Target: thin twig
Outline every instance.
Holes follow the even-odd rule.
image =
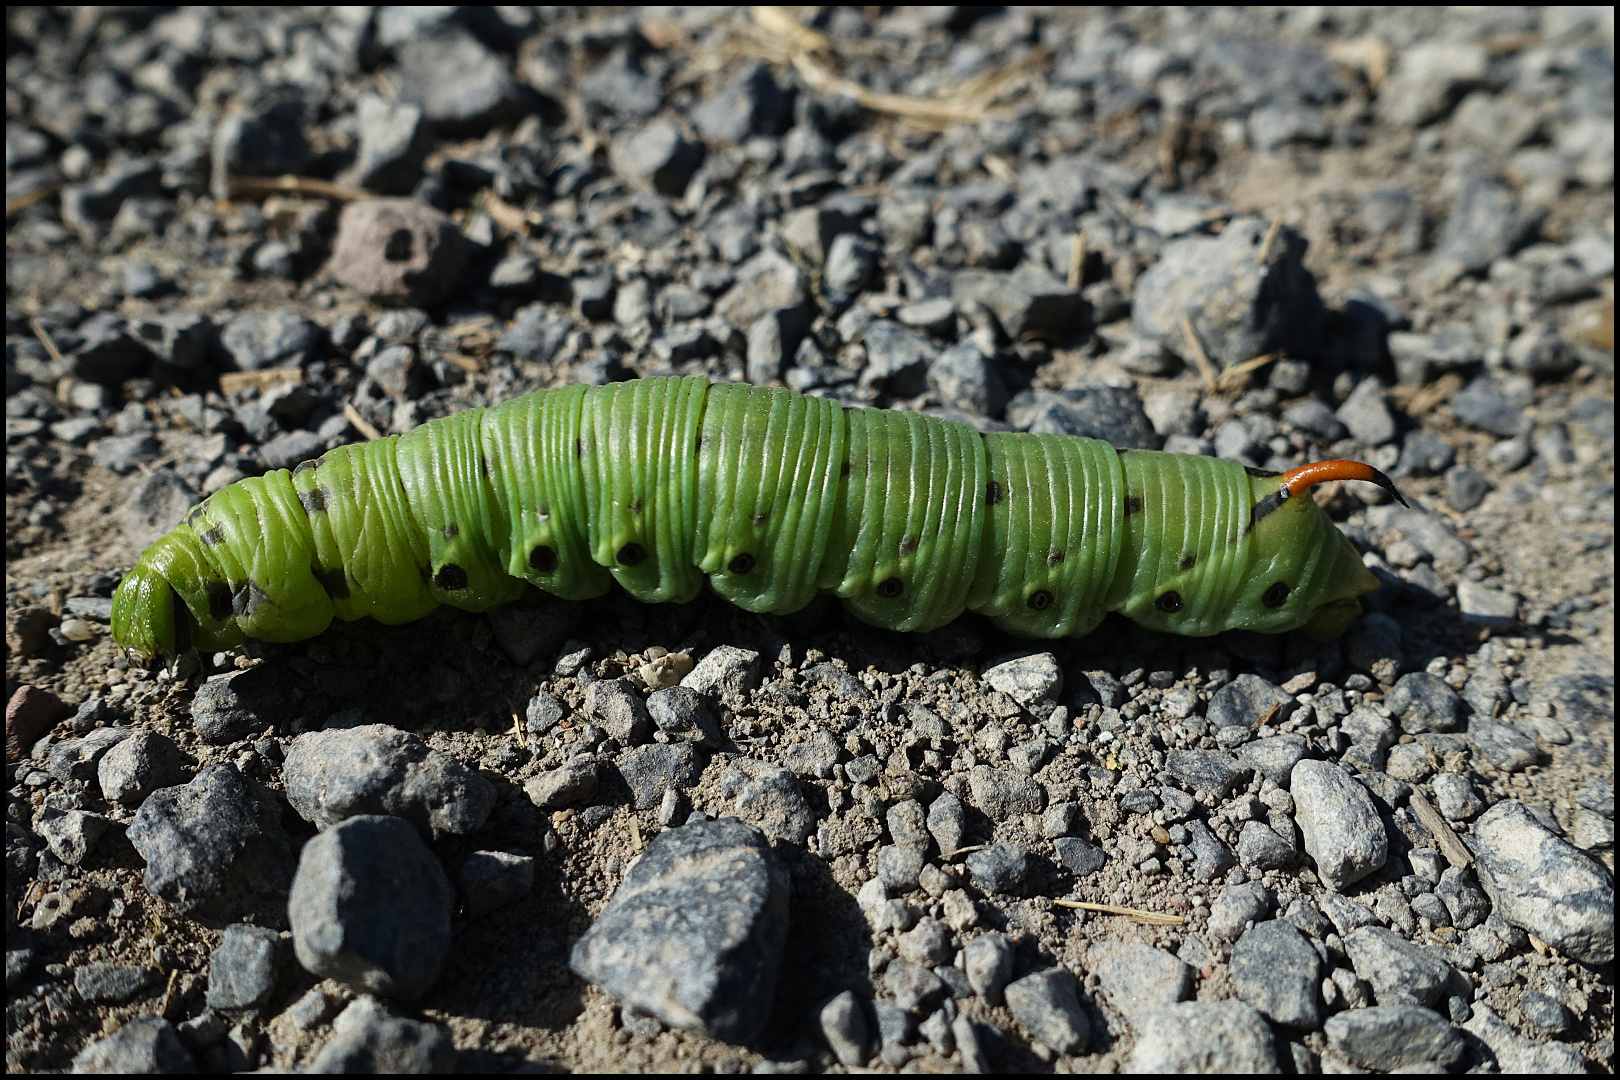
[[[300,382],[304,379],[301,369],[294,367],[276,368],[222,373],[219,378],[222,393],[229,395],[244,387],[253,387],[261,390],[286,382]]]
[[[284,175],[279,177],[232,176],[228,178],[227,190],[231,198],[263,198],[275,194],[286,194],[330,198],[345,201],[351,201],[371,197],[369,192],[318,178]]]
[[[1433,834],[1442,852],[1455,868],[1464,869],[1474,860],[1471,853],[1448,823],[1421,792],[1414,790],[1409,797],[1409,803],[1420,823]]]
[[[1180,321],[1181,328],[1209,392],[1214,393],[1218,391],[1218,381],[1217,374],[1198,336],[1189,316],[1184,313]]]
[[[1280,217],[1274,217],[1271,222],[1257,260],[1262,263],[1268,261],[1272,245],[1281,227]]]
[[[1087,242],[1084,230],[1073,233],[1071,240],[1071,256],[1069,264],[1067,281],[1068,287],[1072,290],[1077,290],[1081,287]]]
[[[1217,389],[1224,394],[1240,391],[1247,385],[1249,375],[1277,359],[1281,353],[1268,353],[1236,364],[1224,371],[1217,380]]]
[[[51,336],[48,329],[38,318],[30,318],[29,325],[55,363],[64,363],[64,358]]]
[[[528,750],[525,732],[516,709],[512,710],[513,729],[514,735],[519,746],[524,750]]]
[[[1059,899],[1053,901],[1053,905],[1062,907],[1133,918],[1148,924],[1170,926],[1183,925],[1187,922],[1186,917],[1121,906],[1080,901]]]
[[[345,402],[343,409],[343,415],[370,441],[377,441],[384,436],[367,420],[361,415],[351,402]]]

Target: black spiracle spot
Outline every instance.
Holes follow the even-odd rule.
[[[222,581],[215,581],[208,584],[207,595],[210,617],[216,621],[223,621],[230,618],[233,614],[233,595],[230,586]]]
[[[456,591],[464,589],[468,586],[468,576],[465,569],[454,563],[445,563],[437,570],[433,578],[434,584],[443,591]]]
[[[851,462],[845,461],[840,465],[840,478],[843,479],[850,477],[853,471],[853,466]]]
[[[756,528],[764,526],[769,521],[769,515],[767,511],[762,511],[755,514],[752,519],[752,523]]]
[[[1291,591],[1290,587],[1286,582],[1278,581],[1269,586],[1262,595],[1262,603],[1268,608],[1274,609],[1282,606],[1287,600]]]
[[[899,577],[889,577],[878,584],[875,591],[879,597],[886,599],[892,599],[900,597],[903,591],[903,583]]]
[[[754,569],[756,564],[754,556],[750,553],[745,552],[737,555],[728,562],[728,570],[734,575],[744,575],[749,573]]]
[[[1156,598],[1154,605],[1160,611],[1166,613],[1174,613],[1180,611],[1183,606],[1183,600],[1179,592],[1173,591],[1167,591]]]
[[[635,542],[629,542],[622,546],[617,554],[617,561],[625,566],[634,567],[645,561],[648,554],[643,546]]]
[[[986,493],[986,504],[993,507],[999,504],[1003,501],[1004,496],[1003,487],[997,482],[991,481],[987,484]]]
[[[1053,594],[1047,590],[1041,589],[1031,593],[1027,600],[1027,605],[1034,611],[1043,611],[1050,607],[1053,602]]]
[[[1126,516],[1131,516],[1141,511],[1143,504],[1140,497],[1133,495],[1127,495],[1124,500],[1124,512]]]
[[[543,573],[550,573],[556,570],[558,563],[558,554],[552,547],[545,545],[537,545],[529,551],[528,562],[531,569]]]
[[[1197,554],[1190,553],[1183,556],[1177,564],[1180,571],[1185,572],[1190,570],[1196,565],[1197,559]]]

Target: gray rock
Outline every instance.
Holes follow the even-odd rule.
[[[226,928],[219,945],[209,957],[207,1001],[208,1008],[222,1010],[259,1008],[268,1001],[276,982],[279,936],[274,930],[245,924],[235,924]]]
[[[922,393],[927,387],[928,372],[935,359],[936,349],[928,340],[890,320],[877,320],[867,327],[862,338],[867,353],[867,363],[861,374],[862,384],[884,390],[898,397],[910,397]]]
[[[226,906],[284,897],[294,868],[290,842],[280,823],[280,809],[273,795],[242,777],[231,764],[205,767],[187,785],[158,789],[145,800],[126,832],[131,844],[147,863],[142,882],[148,890],[186,912],[213,906],[219,900]]]
[[[109,727],[92,730],[81,738],[65,740],[52,744],[46,762],[46,769],[52,777],[62,782],[95,780],[98,774],[99,763],[110,750],[132,733],[128,729]]]
[[[631,792],[633,806],[638,810],[654,809],[660,804],[666,790],[682,790],[692,787],[698,782],[707,763],[707,756],[686,743],[668,744],[655,744],[636,748],[625,753],[619,764],[619,770]]]
[[[1008,337],[1015,341],[1036,337],[1061,342],[1083,327],[1086,321],[1086,305],[1079,293],[1039,270],[1021,268],[1010,272],[990,269],[967,269],[956,272],[951,281],[951,297],[960,303],[980,302],[993,313]]]
[[[721,793],[730,803],[736,816],[757,826],[774,843],[801,844],[816,830],[816,816],[803,795],[793,774],[786,768],[745,758],[736,758],[722,776]]]
[[[1253,820],[1243,823],[1237,847],[1238,862],[1246,868],[1258,871],[1290,869],[1299,862],[1299,853],[1296,847],[1267,824]]]
[[[707,653],[681,681],[681,686],[701,694],[720,696],[733,693],[746,694],[759,686],[759,655],[757,651],[722,645]]]
[[[359,132],[359,154],[354,170],[355,179],[361,187],[381,195],[407,195],[415,186],[421,174],[422,164],[431,145],[431,134],[420,107],[405,101],[388,101],[373,94],[367,94],[360,99],[355,113]]]
[[[500,851],[479,851],[470,854],[462,866],[458,879],[468,918],[477,919],[497,909],[529,895],[533,887],[536,860],[530,856]]]
[[[256,734],[291,719],[294,704],[287,692],[288,681],[285,673],[267,663],[253,668],[210,677],[198,690],[193,700],[191,714],[194,727],[202,741],[216,745],[227,744],[245,736]]]
[[[1237,760],[1251,767],[1267,779],[1285,789],[1289,786],[1293,769],[1304,757],[1308,749],[1308,743],[1304,736],[1293,733],[1285,733],[1246,743],[1237,750]]]
[[[331,1037],[305,1067],[310,1073],[407,1073],[443,1075],[453,1070],[456,1053],[450,1033],[443,1025],[393,1015],[374,997],[362,994],[333,1019]]]
[[[692,121],[703,136],[718,143],[737,146],[753,135],[780,135],[793,125],[791,98],[777,83],[765,65],[755,63],[748,66],[731,81],[698,104],[691,112]]]
[[[74,970],[74,991],[84,1002],[95,1004],[119,1004],[127,1002],[147,988],[154,980],[152,970],[141,966],[106,963],[87,963]]]
[[[285,306],[268,312],[248,312],[233,316],[221,329],[219,342],[237,369],[245,371],[300,366],[313,359],[325,334],[320,327],[295,309]]]
[[[532,106],[525,91],[500,56],[469,31],[456,24],[442,24],[425,33],[413,33],[395,47],[397,62],[394,77],[400,99],[420,104],[428,120],[439,133],[471,136],[483,134],[495,125],[514,120]]]
[[[1415,1071],[1425,1066],[1440,1071],[1450,1071],[1460,1063],[1466,1049],[1463,1037],[1444,1017],[1428,1009],[1408,1003],[1347,1010],[1329,1019],[1325,1026],[1329,1052],[1339,1055],[1356,1067],[1382,1072]]]
[[[1483,475],[1466,465],[1460,465],[1448,470],[1445,475],[1447,505],[1460,513],[1465,513],[1477,507],[1491,489],[1491,484]]]
[[[101,815],[79,810],[61,811],[51,807],[44,807],[34,830],[57,859],[70,866],[79,866],[112,824],[111,820]]]
[[[723,744],[724,738],[716,721],[703,698],[695,691],[683,685],[656,691],[649,695],[646,702],[647,710],[657,727],[672,739],[693,744],[709,750],[719,749]]]
[[[1507,438],[1527,434],[1529,427],[1527,416],[1495,388],[1489,376],[1481,375],[1453,397],[1450,406],[1451,415],[1462,423],[1481,431]]]
[[[1519,598],[1515,593],[1491,588],[1465,578],[1457,582],[1457,599],[1463,622],[1505,631],[1511,629],[1518,620]]]
[[[134,1074],[191,1073],[197,1071],[196,1063],[181,1041],[174,1027],[167,1021],[154,1016],[137,1016],[127,1021],[117,1031],[88,1045],[73,1058],[72,1071],[76,1073],[99,1074]]]
[[[1168,952],[1145,944],[1133,942],[1105,942],[1093,946],[1087,951],[1086,966],[1097,978],[1112,1005],[1135,1028],[1141,1032],[1155,1014],[1179,1002],[1184,1002],[1193,997],[1195,986],[1193,971],[1188,965]]]
[[[1315,863],[1320,877],[1330,890],[1340,891],[1381,867],[1388,857],[1388,840],[1382,820],[1367,791],[1340,767],[1328,762],[1304,760],[1294,767],[1290,788],[1295,804],[1295,820],[1303,836],[1306,850]]]
[[[596,680],[585,688],[584,711],[614,739],[624,746],[633,746],[646,741],[651,735],[654,726],[645,704],[628,679]]]
[[[1493,806],[1473,824],[1472,838],[1481,882],[1500,915],[1581,963],[1596,967],[1613,962],[1613,880],[1598,863],[1548,829],[1519,801],[1505,800]]]
[[[878,251],[851,232],[842,232],[832,239],[823,270],[823,283],[833,294],[847,296],[858,292],[866,287],[877,267]]]
[[[1440,773],[1432,778],[1430,784],[1436,800],[1436,805],[1448,821],[1464,821],[1471,818],[1484,808],[1484,804],[1465,775],[1453,773]]]
[[[887,889],[896,892],[910,892],[918,887],[919,876],[925,864],[925,852],[909,843],[883,846],[877,852],[877,877]]]
[[[1379,1004],[1413,1004],[1431,1008],[1448,996],[1451,969],[1445,961],[1403,937],[1395,931],[1378,926],[1365,926],[1344,934],[1345,949],[1358,976],[1368,982]]]
[[[969,775],[970,798],[973,804],[993,820],[1004,821],[1016,815],[1041,812],[1045,805],[1045,791],[1034,778],[1013,770],[998,770],[985,765],[976,765]]]
[[[1231,942],[1243,935],[1250,922],[1258,923],[1275,908],[1275,896],[1259,882],[1250,881],[1242,884],[1225,886],[1211,904],[1208,925],[1210,932],[1221,940]]]
[[[1532,1041],[1519,1034],[1482,1001],[1471,1005],[1472,1015],[1459,1026],[1483,1042],[1490,1050],[1502,1074],[1541,1075],[1565,1074],[1580,1075],[1588,1072],[1586,1059],[1573,1047],[1556,1043]]]
[[[704,146],[700,143],[692,143],[683,138],[678,127],[668,118],[658,117],[634,132],[615,140],[610,156],[613,169],[631,185],[676,199],[683,197],[691,178],[704,160]]]
[[[570,761],[559,767],[536,775],[524,783],[524,792],[535,806],[544,810],[554,810],[593,799],[599,785],[599,769],[595,759],[586,757],[582,760]]]
[[[737,268],[735,285],[716,303],[716,312],[735,329],[745,332],[767,313],[805,307],[809,296],[809,286],[803,271],[785,257],[773,251],[761,251]]]
[[[1491,905],[1485,896],[1471,885],[1465,871],[1455,867],[1449,867],[1442,874],[1434,895],[1438,896],[1447,909],[1450,924],[1460,930],[1470,930],[1486,921],[1491,915]]]
[[[1309,357],[1316,348],[1310,337],[1319,332],[1324,310],[1311,274],[1302,266],[1307,241],[1286,226],[1274,237],[1265,260],[1259,258],[1270,223],[1259,218],[1243,218],[1230,222],[1218,237],[1192,236],[1166,243],[1158,262],[1137,280],[1132,302],[1133,326],[1139,336],[1157,338],[1184,352],[1189,349],[1180,324],[1184,316],[1191,320],[1206,355],[1221,369],[1286,346],[1292,356]]]
[[[1101,848],[1081,838],[1075,837],[1058,837],[1053,842],[1054,852],[1060,865],[1071,874],[1078,878],[1087,876],[1102,868],[1107,863],[1107,856]]]
[[[932,969],[948,962],[954,953],[949,932],[941,921],[931,917],[924,917],[910,930],[899,935],[897,943],[901,959]]]
[[[1005,407],[1008,393],[993,361],[973,341],[963,341],[941,352],[929,366],[927,376],[928,387],[944,406],[984,416],[997,417]],[[951,305],[949,301],[940,300],[923,303]]]
[[[286,755],[284,772],[287,800],[302,818],[323,829],[353,816],[385,814],[407,819],[435,839],[448,835],[465,835],[481,829],[494,807],[497,794],[490,782],[447,755],[428,748],[417,736],[381,724],[305,733],[294,740]]]
[[[1497,768],[1507,772],[1518,772],[1537,762],[1542,756],[1536,741],[1511,725],[1482,717],[1470,717],[1467,729],[1468,742],[1478,754]]]
[[[1001,1004],[1003,992],[1011,976],[1015,958],[1014,947],[1003,934],[991,932],[969,941],[963,948],[964,969],[972,989],[990,1005]]]
[[[749,381],[757,385],[766,385],[782,380],[809,326],[808,310],[800,305],[768,312],[759,317],[749,328],[746,341],[746,371]]]
[[[1458,728],[1462,702],[1458,696],[1442,678],[1425,672],[1411,672],[1401,677],[1390,692],[1386,701],[1391,713],[1400,719],[1402,729],[1410,734],[1453,731]]]
[[[1028,426],[1031,433],[1067,435],[1099,439],[1122,449],[1157,449],[1161,441],[1148,419],[1134,390],[1121,387],[1093,385],[1065,391],[1042,399],[1035,409]]]
[[[1210,700],[1206,712],[1207,717],[1216,730],[1215,734],[1218,745],[1229,748],[1248,741],[1252,731],[1264,717],[1270,716],[1268,723],[1280,726],[1298,707],[1294,697],[1259,675],[1245,673],[1219,689]]]
[[[996,843],[968,855],[966,863],[976,886],[987,893],[1020,895],[1024,888],[1028,872],[1027,850],[1018,843]]]
[[[1200,750],[1172,750],[1166,756],[1166,769],[1176,781],[1196,792],[1205,793],[1222,800],[1229,796],[1239,781],[1250,775],[1251,769],[1231,754],[1218,751]]]
[[[1447,372],[1466,369],[1482,360],[1482,350],[1471,328],[1465,324],[1442,326],[1430,333],[1398,332],[1388,334],[1387,345],[1401,384],[1413,386],[1422,385]]]
[[[1523,226],[1519,220],[1517,200],[1512,191],[1499,177],[1479,176],[1469,181],[1458,195],[1437,239],[1425,274],[1432,281],[1447,283],[1465,275],[1483,273],[1496,260],[1508,254],[1520,237]]]
[[[1210,831],[1202,821],[1194,820],[1186,823],[1188,835],[1188,847],[1195,856],[1191,872],[1196,881],[1209,882],[1222,876],[1237,863],[1232,854]]]
[[[1614,722],[1614,675],[1578,672],[1554,677],[1547,682],[1543,693],[1554,706],[1558,717],[1566,723],[1585,729],[1594,729]]]
[[[802,776],[826,780],[833,778],[833,769],[841,755],[841,748],[830,732],[822,730],[815,733],[810,742],[792,743],[782,749],[781,763],[791,771]],[[926,833],[923,842],[926,847]]]
[[[423,842],[414,826],[402,818],[366,814],[339,822],[310,840],[303,849],[287,907],[298,961],[316,977],[335,979],[360,991],[414,1002],[431,986],[449,949],[454,892],[438,860]]]
[[[1437,475],[1443,473],[1453,465],[1456,455],[1455,450],[1443,439],[1424,431],[1415,431],[1408,434],[1403,444],[1396,471],[1401,475]]]
[[[820,1010],[819,1019],[823,1037],[841,1065],[851,1068],[864,1066],[871,1056],[871,1031],[862,1002],[853,992],[846,990],[833,998]]]
[[[1368,672],[1381,683],[1393,683],[1399,674],[1403,659],[1401,626],[1396,620],[1380,612],[1373,612],[1353,622],[1346,636],[1343,648],[1345,656],[1352,667]]]
[[[1337,418],[1358,441],[1369,447],[1381,446],[1393,440],[1397,432],[1397,426],[1383,386],[1374,378],[1366,378],[1360,382],[1336,412]]]
[[[1134,1050],[1125,1065],[1125,1072],[1136,1074],[1204,1073],[1209,1074],[1273,1074],[1281,1071],[1272,1032],[1258,1012],[1239,1001],[1227,1000],[1209,1003],[1188,1001],[1164,1007],[1142,1028]]]
[[[1239,938],[1233,949],[1231,960],[1231,978],[1236,994],[1270,1020],[1286,1027],[1313,1030],[1322,1022],[1321,984],[1323,976],[1322,961],[1308,939],[1288,921],[1279,919],[1260,923]]]
[[[1051,968],[1024,977],[1005,986],[1005,996],[1008,1007],[1017,1021],[1038,1041],[1059,1054],[1073,1054],[1085,1051],[1090,1039],[1089,1022],[1079,1003],[1077,983],[1072,973],[1063,968]]]
[[[790,880],[757,831],[731,818],[666,830],[658,835],[628,872],[613,899],[574,948],[569,966],[618,1001],[655,1016],[667,1025],[730,1042],[746,1042],[758,1032],[767,1017],[780,968],[787,927]]]
[[[1055,656],[1049,651],[1016,658],[994,665],[983,672],[982,678],[991,688],[1006,694],[1028,708],[1056,701],[1061,694],[1063,683],[1062,670]]]
[[[1282,411],[1281,419],[1292,427],[1316,436],[1326,442],[1336,442],[1348,435],[1348,430],[1326,403],[1312,397],[1289,406]]]

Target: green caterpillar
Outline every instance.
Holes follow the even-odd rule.
[[[399,624],[420,618],[442,603],[477,612],[515,600],[529,583],[568,599],[599,597],[614,579],[641,601],[689,601],[707,581],[724,598],[751,611],[789,614],[832,591],[863,621],[892,629],[925,631],[972,609],[1019,635],[1049,637],[1085,634],[1114,610],[1154,629],[1201,636],[1232,628],[1277,632],[1301,627],[1320,639],[1342,633],[1377,580],[1306,492],[1330,479],[1368,480],[1395,491],[1384,475],[1359,462],[1321,462],[1279,475],[1212,458],[1116,449],[1095,439],[1035,434],[982,434],[969,426],[913,413],[844,407],[827,399],[688,376],[554,389],[433,421],[402,436],[338,448],[309,463],[231,484],[192,509],[183,525],[147,549],[115,593],[111,628],[116,642],[145,659],[229,648],[247,637],[291,642],[320,634],[335,617]]]

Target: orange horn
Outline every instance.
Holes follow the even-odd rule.
[[[1382,472],[1364,463],[1350,460],[1337,459],[1315,462],[1298,467],[1283,473],[1282,482],[1289,496],[1293,497],[1304,493],[1317,484],[1338,480],[1352,480],[1374,483],[1387,491],[1403,506],[1409,505],[1392,481]]]

